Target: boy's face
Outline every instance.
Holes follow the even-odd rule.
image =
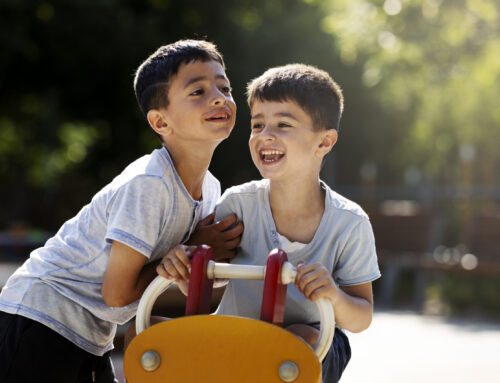
[[[297,177],[312,177],[317,179],[325,151],[322,147],[325,134],[337,136],[335,131],[315,130],[310,116],[296,103],[292,101],[281,102],[255,101],[251,109],[251,133],[249,143],[251,155],[255,165],[259,170],[263,178],[275,180],[297,179]]]
[[[172,77],[168,94],[169,106],[161,110],[166,122],[175,137],[186,141],[220,141],[228,137],[234,126],[236,115],[236,106],[231,94],[231,90],[229,81],[222,66],[216,61],[195,61],[181,65],[176,75]]]

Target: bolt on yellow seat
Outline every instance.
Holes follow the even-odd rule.
[[[174,319],[149,327],[151,311],[156,298],[173,282],[159,276],[149,285],[140,301],[136,318],[136,336],[127,348],[124,359],[124,370],[128,383],[181,382],[275,382],[316,383],[321,382],[321,361],[327,353],[334,336],[334,315],[332,306],[324,299],[317,301],[321,323],[318,344],[314,350],[307,344],[286,330],[270,322],[279,324],[283,321],[286,285],[295,279],[296,270],[286,259],[286,253],[275,248],[269,255],[267,266],[251,266],[220,264],[213,262],[213,252],[208,246],[201,246],[195,251],[193,256],[187,307],[185,312],[191,316]],[[206,282],[216,278],[265,279],[262,321],[232,316],[194,315],[207,310],[207,291],[211,292],[211,284]]]

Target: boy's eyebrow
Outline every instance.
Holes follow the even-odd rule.
[[[280,117],[287,117],[292,119],[296,121],[298,121],[297,117],[295,117],[292,113],[286,112],[279,112],[274,115],[276,115]]]
[[[184,88],[186,88],[190,85],[197,82],[207,80],[207,77],[205,76],[196,76],[198,77],[194,77],[186,81]],[[214,77],[218,80],[220,79],[228,81],[227,77],[221,74],[214,75],[216,76]]]
[[[296,121],[299,121],[294,115],[288,112],[278,112],[274,114],[274,116],[283,117],[287,117],[292,119]],[[261,113],[257,113],[259,114],[252,115],[251,118],[252,119],[256,119],[263,118],[263,114]]]
[[[263,114],[261,113],[254,115],[251,116],[251,119],[255,119],[262,118],[263,116]]]

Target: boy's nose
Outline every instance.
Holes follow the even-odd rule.
[[[226,102],[226,98],[224,94],[218,90],[216,90],[211,101],[212,105],[222,105]]]
[[[267,141],[270,141],[275,139],[275,137],[271,128],[269,125],[265,125],[261,132],[261,137]]]
[[[225,100],[223,97],[217,97],[212,100],[212,104],[215,105],[220,105],[224,104]]]

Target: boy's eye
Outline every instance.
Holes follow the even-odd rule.
[[[222,92],[227,94],[231,93],[232,89],[230,86],[224,86],[226,87],[222,87],[221,90]]]
[[[278,127],[281,128],[286,128],[291,127],[291,125],[283,122],[279,122],[281,123],[278,123]]]
[[[203,89],[198,89],[190,93],[191,96],[195,96],[203,94]]]
[[[264,125],[259,123],[255,123],[253,124],[252,125],[252,130],[259,130],[264,128]]]

